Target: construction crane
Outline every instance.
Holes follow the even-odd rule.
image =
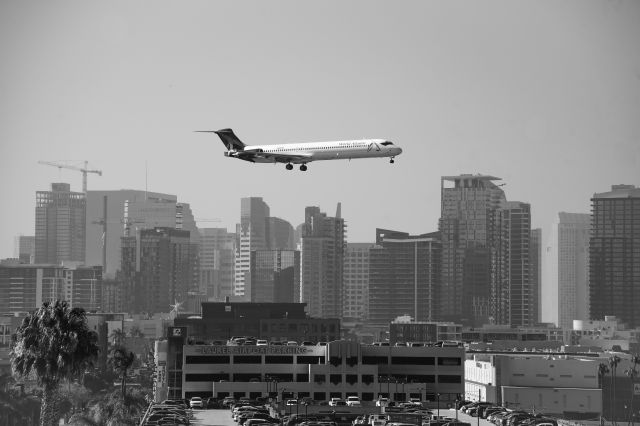
[[[45,161],[38,161],[39,164],[49,165],[51,166],[58,167],[59,170],[63,168],[82,172],[83,176],[82,190],[86,195],[87,189],[87,173],[94,173],[102,176],[102,170],[88,170],[88,162],[84,160],[84,168],[65,164],[64,163],[60,163]]]

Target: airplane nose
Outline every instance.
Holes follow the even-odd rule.
[[[400,147],[396,147],[395,150],[396,151],[395,155],[399,155],[403,152],[401,148]]]

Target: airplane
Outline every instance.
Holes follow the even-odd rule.
[[[300,171],[307,171],[307,163],[314,161],[327,160],[390,157],[390,163],[394,163],[394,158],[402,153],[402,149],[391,142],[383,139],[350,140],[344,141],[299,143],[272,145],[245,145],[234,133],[232,129],[228,128],[215,131],[211,130],[195,132],[214,133],[218,135],[227,149],[225,156],[255,163],[285,163],[286,170],[293,170],[293,164],[300,164]]]

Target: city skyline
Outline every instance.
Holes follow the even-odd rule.
[[[640,33],[640,5],[635,2],[566,2],[550,5],[488,1],[477,4],[459,3],[409,2],[398,5],[379,2],[243,4],[228,2],[179,6],[158,1],[151,19],[148,8],[136,3],[125,6],[63,2],[53,5],[4,2],[0,5],[0,50],[6,59],[1,66],[0,137],[0,193],[12,201],[12,209],[3,209],[0,231],[0,258],[12,256],[15,235],[34,235],[35,192],[47,190],[52,182],[70,182],[72,191],[80,191],[81,173],[36,164],[38,160],[85,160],[104,175],[89,175],[88,190],[145,189],[177,195],[180,201],[190,204],[196,218],[220,218],[220,225],[232,231],[239,218],[238,198],[261,197],[271,205],[271,215],[300,225],[307,205],[330,209],[341,201],[350,243],[373,241],[376,228],[396,229],[416,235],[436,231],[440,210],[439,177],[465,173],[501,176],[509,199],[530,203],[532,228],[543,228],[542,247],[550,245],[550,229],[559,211],[588,213],[592,194],[606,191],[614,184],[638,184],[640,165],[640,60],[636,46]],[[229,127],[247,144],[383,137],[401,146],[404,151],[395,164],[374,160],[312,164],[307,172],[292,174],[280,167],[258,166],[224,159],[221,141],[191,131]]]

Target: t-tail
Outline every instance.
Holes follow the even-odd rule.
[[[230,151],[243,151],[246,145],[235,135],[232,129],[227,128],[216,131],[196,131],[198,132],[215,133],[219,136],[226,148]]]

